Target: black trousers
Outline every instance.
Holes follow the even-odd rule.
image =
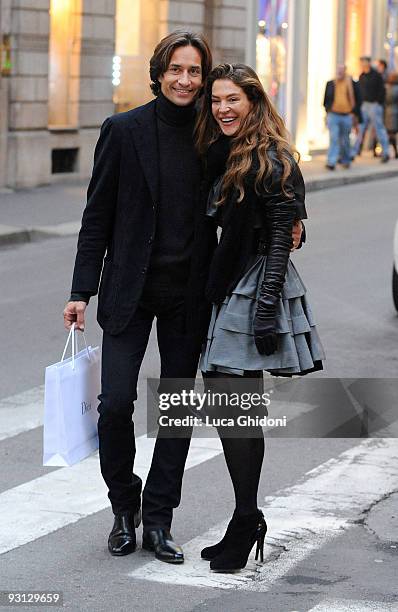
[[[161,364],[160,379],[175,378],[195,379],[200,351],[200,344],[185,333],[184,301],[182,297],[162,294],[144,293],[139,306],[128,326],[121,334],[114,336],[104,333],[102,349],[102,387],[100,397],[98,429],[101,472],[109,490],[108,494],[114,513],[134,510],[139,506],[142,483],[140,478],[133,472],[136,449],[132,416],[137,395],[137,384],[140,367],[146,350],[153,320],[157,318],[157,333]],[[144,531],[157,527],[170,528],[173,511],[180,503],[183,473],[190,443],[191,429],[182,438],[157,437],[151,466],[143,493],[142,509]]]

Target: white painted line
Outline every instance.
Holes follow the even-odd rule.
[[[44,405],[44,385],[42,385],[0,400],[0,441],[30,430],[43,425]],[[289,409],[289,420],[302,416],[315,409],[313,405],[302,403],[297,403]],[[285,402],[273,401],[272,418],[283,417],[286,413],[286,406]],[[145,405],[145,385],[140,390],[140,398],[136,405],[136,409],[140,404]],[[211,436],[217,438],[217,434],[212,431]],[[198,435],[206,435],[204,432],[198,431]]]
[[[398,604],[389,603],[372,601],[358,600],[333,599],[323,601],[313,608],[312,608],[307,612],[398,612]]]
[[[4,399],[0,400],[0,441],[43,425],[44,400],[44,385],[42,385]]]
[[[264,565],[250,561],[246,569],[236,574],[211,573],[208,564],[200,559],[200,549],[221,539],[228,521],[214,527],[209,531],[185,544],[184,549],[186,561],[183,565],[170,567],[154,559],[129,574],[133,578],[169,583],[229,589],[243,588],[258,591],[268,591],[273,583],[291,569],[313,550],[318,548],[350,526],[351,522],[373,503],[398,488],[398,441],[393,439],[369,439],[310,471],[295,485],[280,491],[278,495],[266,497],[263,511],[268,524]]]
[[[0,494],[0,524],[2,528],[0,535],[0,554],[4,553],[64,527],[109,506],[107,491],[100,472],[98,453],[78,464],[57,470]],[[218,439],[210,440],[193,438],[191,445],[192,450],[188,457],[188,466],[193,467],[223,452]],[[137,452],[135,466],[136,473],[145,480],[150,466],[155,439],[148,439],[145,435],[136,439]]]

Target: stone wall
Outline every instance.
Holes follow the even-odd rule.
[[[112,76],[112,62],[115,49],[115,20],[116,0],[81,0],[79,11],[79,28],[70,53],[69,120],[63,125],[57,122],[53,96],[49,101],[49,87],[53,81],[49,60],[50,34],[50,0],[1,0],[0,5],[0,32],[11,34],[12,58],[12,74],[8,77],[0,78],[0,186],[27,187],[64,179],[88,178],[91,173],[94,147],[98,136],[99,127],[105,118],[114,112]],[[229,61],[243,61],[245,57],[246,1],[240,0],[141,0],[139,54],[131,58],[129,69],[134,95],[127,107],[144,103],[153,98],[149,88],[149,60],[156,44],[161,37],[174,30],[183,28],[203,32],[207,37],[214,53],[214,62]],[[78,162],[72,174],[52,174],[51,152],[55,149],[78,149]]]
[[[215,64],[225,61],[234,62],[242,62],[245,58],[246,34],[246,0],[160,0],[160,18],[161,36],[176,29],[186,28],[202,32],[206,35],[212,48]]]
[[[9,130],[8,137],[6,183],[14,187],[28,186],[48,182],[50,170],[50,156],[46,154],[49,149],[49,134],[47,130],[48,116],[48,48],[49,26],[49,0],[14,0],[11,5],[11,18],[10,25],[12,72],[9,81],[8,104]]]

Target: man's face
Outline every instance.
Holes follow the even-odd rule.
[[[200,52],[193,46],[188,45],[177,48],[172,55],[168,68],[164,74],[159,77],[162,92],[170,101],[178,106],[186,106],[192,103],[200,91],[202,84],[202,60]]]
[[[340,80],[345,78],[346,74],[346,69],[345,65],[338,65],[337,68],[337,79],[339,79]]]
[[[381,74],[385,74],[384,73],[386,69],[383,63],[382,63],[378,61],[375,66],[376,70]]]
[[[362,72],[366,72],[365,73],[369,72],[371,68],[371,63],[366,60],[360,60],[360,64]]]

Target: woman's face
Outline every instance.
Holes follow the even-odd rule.
[[[212,89],[212,113],[215,120],[224,134],[228,136],[233,136],[238,130],[241,124],[252,108],[252,104],[242,88],[234,83],[229,79],[219,79],[214,82]]]

